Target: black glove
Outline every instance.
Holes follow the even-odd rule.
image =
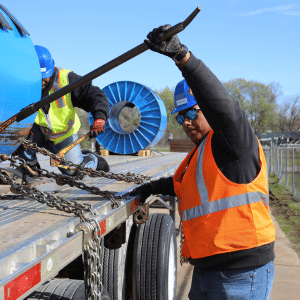
[[[134,189],[128,194],[131,196],[135,196],[139,195],[139,203],[142,205],[148,197],[154,194],[153,187],[151,183],[147,183],[142,185]]]
[[[175,196],[176,195],[174,189],[173,180],[173,176],[169,176],[171,177],[164,177],[157,180],[152,181],[149,183],[144,184],[132,190],[129,194],[131,196],[135,196],[140,195],[140,197],[139,201],[141,205],[144,203],[147,198],[153,194],[154,195],[160,194],[165,195]]]
[[[181,44],[179,40],[177,35],[174,35],[169,39],[165,41],[159,42],[160,40],[168,29],[172,27],[168,23],[167,25],[161,26],[152,30],[147,36],[148,40],[144,40],[144,41],[151,50],[167,56],[171,58],[172,58],[184,48],[184,45]]]

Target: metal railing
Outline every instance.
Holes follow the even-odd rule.
[[[279,179],[279,185],[285,186],[293,195],[296,200],[300,200],[300,145],[293,144],[289,144],[273,145],[272,143],[268,146],[263,146],[268,168],[268,174],[275,174]]]

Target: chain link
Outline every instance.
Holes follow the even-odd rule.
[[[48,170],[44,169],[40,169],[36,168],[36,169],[40,176],[44,176],[49,178],[53,178],[55,179],[57,184],[59,185],[63,185],[67,184],[72,187],[76,187],[80,189],[88,191],[90,193],[104,197],[112,202],[112,208],[117,208],[119,204],[115,201],[118,200],[122,200],[122,196],[117,196],[112,193],[113,192],[106,191],[102,191],[98,188],[94,186],[89,186],[82,182],[78,182],[76,181],[77,177],[72,177],[65,175],[57,174],[53,172],[49,172]]]
[[[24,160],[18,157],[11,158],[4,154],[0,154],[0,160],[9,160],[12,166],[23,169],[23,174],[22,184],[18,184],[4,172],[0,172],[0,178],[3,182],[11,185],[10,191],[17,195],[8,195],[0,196],[0,199],[19,199],[25,196],[36,200],[40,203],[45,204],[49,207],[68,213],[73,213],[80,217],[81,222],[87,222],[90,226],[92,231],[91,238],[84,244],[83,251],[85,291],[87,300],[100,300],[103,287],[101,280],[102,272],[102,267],[100,259],[101,255],[101,230],[97,221],[92,218],[86,218],[83,214],[83,209],[92,212],[90,204],[80,204],[74,200],[67,200],[46,192],[42,192],[35,188],[25,184],[25,174],[28,173],[34,176],[39,175],[54,178],[57,184],[62,185],[67,184],[72,187],[75,186],[80,189],[82,189],[94,194],[109,198],[112,203],[113,209],[118,207],[116,199],[121,200],[122,196],[114,196],[114,194],[108,191],[102,191],[98,188],[93,186],[91,187],[81,182],[77,182],[78,177],[71,177],[63,175],[59,175],[44,169],[37,169],[33,170],[28,166]],[[44,148],[40,148],[35,144],[27,140],[23,140],[23,146],[47,156],[57,161],[61,164],[67,165],[68,169],[92,177],[103,177],[119,181],[132,182],[140,185],[145,180],[150,180],[152,177],[128,172],[127,174],[98,171],[91,168],[85,168],[81,166],[65,160],[59,156],[52,153]],[[78,179],[82,179],[82,175]]]
[[[51,208],[55,208],[60,211],[63,211],[67,213],[73,213],[81,218],[81,220],[87,220],[83,215],[83,210],[92,212],[91,205],[87,203],[81,204],[74,200],[67,200],[62,198],[58,196],[53,195],[47,192],[42,192],[35,188],[28,185],[20,184],[17,183],[6,174],[0,173],[1,179],[6,180],[11,185],[10,189],[12,193],[17,194],[18,198],[20,197],[28,197],[32,199],[36,200],[40,203],[45,204]],[[0,197],[5,199],[16,199],[16,195],[4,195]]]
[[[183,232],[182,221],[182,217],[180,217],[179,233],[180,235],[180,261],[181,267],[184,263],[188,263],[189,262],[187,258],[182,255],[182,250],[185,237]]]
[[[40,203],[45,204],[50,207],[68,213],[73,213],[80,217],[81,222],[87,222],[91,225],[92,229],[91,237],[88,242],[84,244],[83,251],[84,273],[86,300],[101,300],[101,294],[103,290],[103,286],[101,282],[102,268],[100,258],[101,254],[101,230],[97,221],[92,218],[86,218],[83,214],[83,210],[91,211],[91,204],[80,204],[73,200],[66,200],[62,198],[46,192],[42,192],[33,187],[27,185],[15,183],[15,181],[3,172],[0,172],[0,179],[4,182],[11,184],[11,191],[17,195],[1,195],[0,199],[18,199],[26,197],[26,196],[36,200]]]
[[[85,190],[93,194],[102,196],[108,199],[112,202],[112,208],[117,208],[118,206],[118,202],[117,204],[116,200],[121,200],[123,196],[115,196],[112,192],[106,191],[102,191],[98,188],[94,186],[88,186],[82,182],[78,182],[76,181],[72,178],[68,176],[58,176],[56,179],[57,184],[61,185],[66,184],[67,184],[72,187],[74,186],[80,189]]]
[[[61,164],[65,164],[69,170],[74,171],[87,175],[91,177],[102,177],[119,181],[124,181],[128,183],[131,182],[138,184],[140,184],[151,179],[151,176],[147,176],[139,174],[136,174],[129,172],[127,174],[119,173],[107,172],[90,168],[85,168],[81,165],[77,165],[69,161],[64,160],[64,158],[52,153],[46,149],[38,147],[35,143],[31,143],[31,142],[27,140],[23,140],[23,146],[26,148],[30,148],[33,150],[51,158],[57,161]]]
[[[90,226],[92,227],[92,237],[84,246],[83,251],[84,273],[84,279],[86,287],[85,291],[86,299],[90,299],[101,300],[101,294],[103,290],[103,286],[101,281],[102,271],[102,267],[100,258],[102,254],[101,241],[101,230],[99,224],[93,218],[88,220]]]

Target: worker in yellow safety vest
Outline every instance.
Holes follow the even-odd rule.
[[[28,139],[40,147],[43,147],[55,154],[78,139],[77,133],[81,126],[79,118],[75,111],[76,106],[92,114],[94,121],[90,128],[90,138],[93,138],[105,131],[105,123],[109,115],[109,102],[104,92],[99,88],[93,85],[89,82],[76,89],[39,110],[32,128],[29,135]],[[40,65],[42,78],[42,98],[47,96],[66,86],[70,83],[78,80],[80,76],[69,70],[54,66],[54,61],[49,50],[45,47],[36,45],[35,49],[37,53]],[[70,161],[75,164],[79,164],[84,167],[91,168],[98,170],[109,171],[109,166],[105,159],[89,150],[85,149],[81,152],[80,143],[65,154],[65,160]],[[17,154],[24,159],[30,167],[40,167],[37,159],[36,152],[32,149],[26,149],[22,148],[17,150]],[[61,172],[70,175],[80,175],[75,171],[71,171],[60,167]]]
[[[158,42],[171,25],[166,25],[155,29],[149,33],[145,42],[151,50],[172,58],[185,78],[176,85],[174,96],[174,100],[176,119],[195,146],[180,165],[173,176],[152,181],[136,188],[129,194],[133,196],[139,195],[139,200],[142,204],[151,194],[176,195],[179,199],[179,211],[181,219],[180,229],[183,240],[181,252],[181,262],[187,261],[193,265],[194,269],[189,299],[269,299],[274,276],[274,257],[275,229],[270,215],[267,170],[267,166],[263,150],[237,100],[230,96],[219,80],[201,60],[196,58],[179,40],[176,35],[166,41]]]

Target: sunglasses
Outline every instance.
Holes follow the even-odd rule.
[[[180,124],[178,125],[183,125],[185,118],[188,118],[189,120],[193,120],[197,118],[198,116],[198,115],[197,111],[201,109],[199,108],[193,108],[184,113],[183,114],[179,114],[175,117],[177,122]]]

